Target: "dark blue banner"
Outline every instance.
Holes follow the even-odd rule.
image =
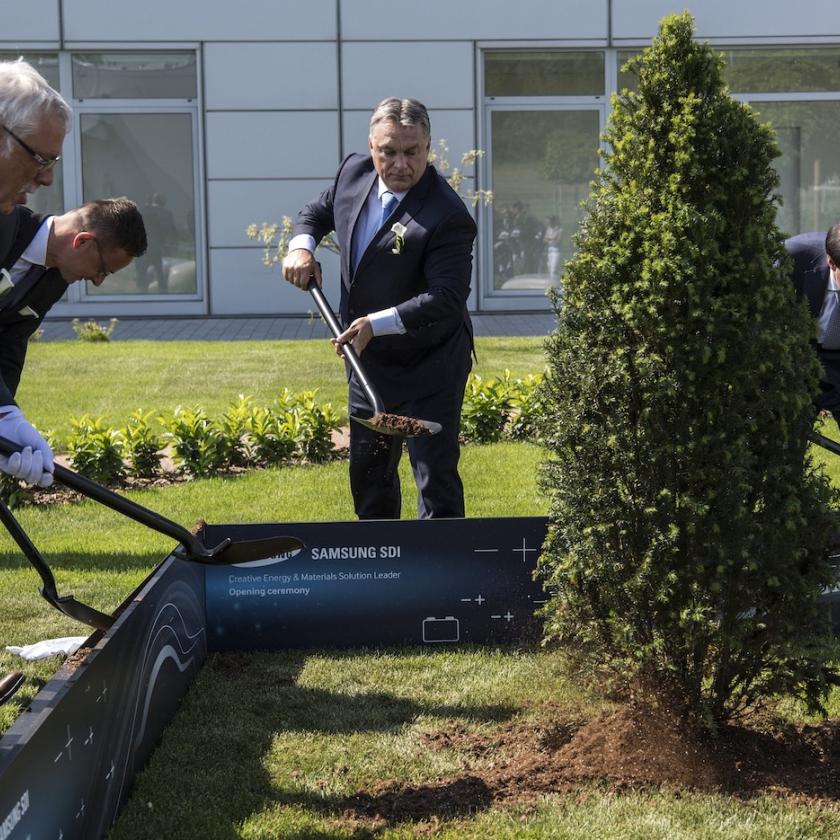
[[[206,569],[206,594],[209,643],[212,650],[253,649],[272,650],[316,646],[341,647],[403,644],[438,645],[515,642],[534,636],[538,627],[533,612],[545,600],[541,588],[532,577],[546,529],[545,518],[526,518],[283,524],[279,525],[224,526],[223,534],[241,539],[287,534],[302,538],[307,548],[268,561]],[[217,537],[211,526],[204,537],[211,545]]]
[[[102,837],[113,824],[138,772],[145,763],[207,655],[203,594],[203,567],[169,559],[145,582],[106,634],[97,634],[89,641],[96,646],[76,670],[65,665],[40,693],[0,741],[0,840],[34,839],[85,840]]]

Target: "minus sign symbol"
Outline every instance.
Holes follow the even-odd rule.
[[[474,549],[475,554],[476,553],[496,553],[500,550],[497,548],[493,548],[489,549]]]

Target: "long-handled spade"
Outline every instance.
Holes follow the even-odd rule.
[[[0,499],[0,519],[27,558],[41,577],[43,584],[39,591],[46,601],[65,615],[96,629],[107,630],[114,622],[114,617],[101,612],[92,607],[77,600],[71,595],[59,596],[55,580],[51,570],[5,503]]]
[[[352,369],[373,410],[373,415],[369,418],[354,416],[351,419],[379,433],[403,438],[436,435],[442,428],[438,422],[385,413],[383,403],[367,376],[354,349],[348,344],[344,344],[341,349]],[[333,311],[322,290],[314,279],[310,279],[308,289],[329,329],[336,339],[343,331]]]
[[[237,564],[275,557],[305,547],[300,539],[290,536],[278,536],[259,539],[234,541],[229,538],[212,547],[206,546],[199,537],[180,525],[149,509],[118,495],[105,487],[56,463],[53,474],[56,480],[92,499],[150,528],[170,537],[179,543],[173,554],[181,559],[211,565]],[[9,455],[19,451],[19,447],[0,436],[0,454]]]

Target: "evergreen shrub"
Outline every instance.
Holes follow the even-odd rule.
[[[641,689],[678,699],[705,721],[722,721],[774,695],[795,695],[817,710],[837,675],[828,664],[827,625],[817,595],[832,579],[826,548],[834,499],[827,481],[807,457],[807,436],[814,423],[812,400],[818,376],[809,315],[793,297],[782,235],[775,225],[778,178],[771,165],[778,152],[771,128],[760,125],[750,107],[731,99],[723,81],[722,58],[707,45],[694,42],[690,14],[666,17],[652,45],[631,64],[639,79],[638,90],[617,95],[605,137],[604,168],[598,171],[564,281],[564,298],[553,298],[558,325],[548,342],[547,398],[550,404],[542,429],[551,453],[540,478],[550,498],[550,527],[539,566],[551,594],[545,613],[547,633],[566,644],[581,674],[625,693]]]

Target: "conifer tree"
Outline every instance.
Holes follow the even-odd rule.
[[[547,396],[552,407],[543,429],[551,454],[540,479],[550,499],[550,526],[539,568],[552,595],[546,610],[547,633],[565,642],[584,676],[609,680],[613,688],[665,692],[708,720],[725,720],[764,697],[796,694],[817,710],[836,675],[827,664],[826,620],[816,596],[832,578],[826,550],[833,490],[807,456],[807,435],[814,423],[812,399],[819,373],[810,340],[814,326],[803,305],[794,300],[782,235],[775,225],[778,180],[771,164],[778,151],[771,128],[760,125],[749,107],[730,98],[723,79],[723,59],[706,44],[693,42],[693,18],[685,13],[664,19],[652,44],[634,63],[639,89],[616,96],[605,138],[604,167],[598,171],[564,281],[565,294],[554,301],[558,327],[548,340]]]

